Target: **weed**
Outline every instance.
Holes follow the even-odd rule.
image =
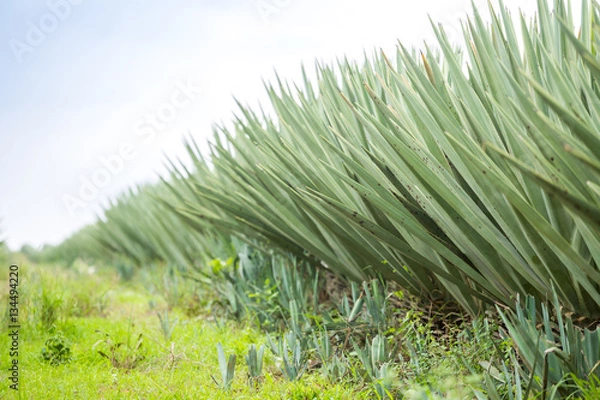
[[[596,399],[600,398],[600,378],[594,375],[590,376],[589,380],[583,379],[578,378],[574,373],[571,376],[573,383],[577,390],[574,392],[584,399]]]
[[[88,291],[84,292],[77,292],[67,299],[66,306],[69,316],[77,317],[100,316],[100,317],[105,316],[108,303],[108,299],[107,292]]]
[[[48,290],[44,287],[42,290],[41,296],[39,304],[40,308],[39,320],[42,329],[47,330],[53,327],[60,315],[61,307],[63,304],[63,299]]]
[[[103,336],[103,338],[97,341],[92,347],[94,350],[98,345],[103,345],[106,351],[98,350],[98,354],[109,361],[114,368],[129,370],[136,368],[145,358],[145,356],[141,354],[141,350],[143,341],[143,335],[141,332],[133,344],[132,344],[129,336],[127,342],[121,342],[113,340],[110,335],[99,330],[95,332]]]
[[[43,360],[51,365],[57,365],[69,363],[71,360],[71,343],[66,339],[61,331],[58,331],[51,337],[46,340],[45,345],[41,352]]]

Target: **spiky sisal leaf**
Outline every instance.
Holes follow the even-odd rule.
[[[593,377],[600,378],[600,329],[589,330],[576,327],[571,317],[563,315],[557,296],[554,296],[553,306],[554,310],[550,310],[546,305],[542,304],[542,320],[538,323],[536,313],[536,300],[529,295],[523,304],[517,303],[513,310],[505,311],[500,310],[500,314],[517,349],[525,367],[524,377],[535,376],[544,378],[543,383],[548,387],[541,387],[539,382],[533,381],[538,390],[543,390],[552,385],[557,385],[568,373],[577,378],[587,380]],[[563,395],[570,391],[565,387]]]

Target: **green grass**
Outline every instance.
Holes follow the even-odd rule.
[[[94,330],[108,332],[116,339],[126,340],[130,326],[128,321],[122,319],[112,322],[98,318],[78,318],[65,329],[67,338],[72,342],[73,361],[69,364],[52,367],[40,360],[40,350],[44,345],[44,337],[22,343],[24,348],[21,395],[25,398],[39,399],[46,398],[80,398],[84,399],[99,398],[112,399],[135,398],[207,398],[211,397],[224,398],[231,397],[231,393],[223,393],[219,396],[219,391],[210,376],[219,374],[215,348],[217,341],[222,341],[227,351],[234,351],[241,355],[248,344],[260,339],[256,332],[237,328],[219,329],[200,321],[195,321],[181,327],[175,338],[173,347],[164,344],[153,319],[143,318],[134,323],[133,332],[148,332],[139,353],[146,358],[133,370],[113,368],[111,363],[93,350],[93,345],[100,337]],[[299,391],[321,393],[328,398],[351,398],[351,391],[318,379],[311,379],[299,385],[289,385],[276,378],[265,379],[259,390],[249,389],[244,379],[245,368],[240,364],[231,390],[233,394],[247,398],[281,398]],[[7,394],[4,388],[2,395]]]
[[[294,383],[286,380],[281,359],[272,353],[265,333],[257,325],[253,313],[232,319],[218,286],[218,276],[214,276],[211,285],[200,286],[167,268],[154,266],[134,271],[126,280],[115,267],[93,268],[79,261],[69,267],[21,264],[19,271],[19,331],[20,398],[31,399],[192,399],[215,398],[268,399],[378,399],[376,392],[385,381],[392,398],[423,399],[448,399],[489,398],[489,390],[497,391],[498,398],[533,398],[514,394],[524,390],[529,374],[518,380],[513,369],[521,359],[516,355],[513,341],[499,336],[499,316],[462,321],[462,317],[446,308],[446,314],[433,315],[433,303],[426,307],[415,299],[402,298],[402,291],[389,292],[381,329],[369,330],[369,320],[373,315],[366,305],[352,325],[335,328],[345,318],[330,310],[337,322],[330,322],[326,335],[332,342],[331,355],[323,359],[324,349],[302,344],[302,362],[309,366]],[[574,375],[570,381],[558,377],[562,383],[552,382],[548,387],[557,393],[547,398],[562,398],[573,391],[565,386],[574,384],[585,398],[593,398],[598,392],[598,380],[586,382]],[[258,379],[250,380],[245,358],[250,345],[267,347],[262,373]],[[224,390],[217,350],[219,342],[223,347],[225,357],[236,354],[235,376],[228,390]],[[9,357],[3,357],[0,366],[0,398],[17,398],[8,385]],[[10,346],[6,313],[0,323],[0,350],[7,353]],[[295,315],[297,327],[310,315],[324,311],[333,305],[325,302],[318,311],[304,305],[304,316]],[[0,302],[8,304],[8,281],[0,279]],[[369,361],[376,350],[375,339],[385,342],[375,361]],[[275,344],[284,332],[270,327],[270,336]],[[322,340],[324,331],[313,327],[313,340]],[[271,298],[263,309],[276,308],[277,299]],[[344,372],[332,372],[334,357]],[[253,260],[265,268],[264,260],[253,253]],[[292,329],[290,314],[281,325]],[[251,290],[261,290],[249,279]],[[285,292],[281,284],[274,290]],[[542,389],[535,388],[534,398]],[[323,313],[317,320],[324,323]]]
[[[179,319],[170,342],[165,341],[156,312],[168,306],[165,300],[153,294],[140,282],[121,283],[114,273],[105,270],[92,275],[75,269],[67,270],[49,266],[33,267],[25,265],[20,268],[20,314],[22,326],[20,333],[20,396],[27,399],[116,399],[139,398],[159,399],[220,398],[274,399],[285,398],[369,398],[369,392],[358,393],[362,386],[335,384],[318,374],[307,374],[298,382],[288,383],[282,377],[271,354],[265,354],[264,378],[257,388],[248,386],[244,356],[250,344],[262,344],[266,338],[255,328],[230,321],[218,321],[205,316],[193,317],[186,316],[186,308],[189,304],[184,300],[169,313]],[[236,353],[237,359],[235,378],[229,392],[221,391],[210,376],[220,379],[216,348],[218,342],[222,343],[227,354]],[[71,361],[65,364],[53,365],[43,360],[42,351],[48,339],[56,336],[58,332],[62,333],[71,352]],[[15,395],[7,386],[8,357],[2,357],[0,399]],[[5,321],[0,334],[0,349],[10,348]],[[114,342],[124,342],[113,357],[105,340],[105,333]],[[141,332],[143,345],[136,349],[136,340]],[[110,356],[115,362],[100,356],[99,350]],[[138,360],[135,368],[127,369],[132,360]],[[2,281],[2,288],[7,287],[7,281]],[[4,305],[8,301],[2,292]]]
[[[198,399],[209,398],[272,399],[377,399],[378,382],[367,375],[364,362],[358,355],[374,338],[357,328],[344,328],[354,344],[337,342],[332,353],[338,355],[346,372],[334,378],[317,361],[320,356],[314,349],[303,349],[309,367],[295,382],[288,382],[283,374],[281,361],[269,350],[265,351],[264,365],[260,379],[250,381],[245,359],[250,345],[269,347],[267,338],[249,315],[232,321],[223,306],[215,307],[224,301],[214,285],[200,287],[190,279],[183,279],[168,269],[156,266],[135,272],[125,281],[115,268],[92,268],[79,261],[69,268],[47,265],[32,266],[23,263],[19,270],[20,374],[20,398],[31,399]],[[378,356],[389,371],[391,398],[424,399],[448,399],[487,398],[485,391],[491,387],[482,385],[487,365],[492,366],[491,375],[485,379],[507,380],[500,370],[507,368],[509,376],[516,360],[511,340],[498,338],[498,318],[476,319],[462,324],[452,319],[435,320],[419,303],[407,299],[403,304],[390,304],[384,327],[388,350]],[[229,390],[222,389],[221,374],[217,352],[217,343],[222,344],[226,357],[236,354],[235,375]],[[8,357],[3,357],[0,366],[0,398],[17,398],[7,383]],[[584,382],[575,377],[573,381],[580,389],[579,394],[593,397],[598,391],[597,381]],[[508,385],[496,381],[493,385],[503,399],[518,390],[516,381]],[[0,330],[0,350],[6,353],[9,348],[8,323],[5,315]],[[1,280],[0,302],[8,305],[7,280]],[[269,332],[275,342],[283,332]],[[566,390],[559,385],[551,390]],[[162,324],[157,313],[163,316]]]

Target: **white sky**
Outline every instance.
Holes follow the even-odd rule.
[[[14,0],[0,3],[0,177],[0,229],[13,249],[25,244],[56,243],[93,219],[101,204],[131,185],[155,179],[166,154],[175,157],[182,154],[182,137],[188,130],[202,144],[210,137],[212,122],[229,121],[235,106],[232,96],[252,105],[264,100],[262,79],[272,80],[274,69],[284,78],[298,81],[301,61],[311,70],[315,59],[332,61],[344,55],[360,60],[364,51],[370,54],[379,47],[391,54],[398,39],[408,46],[421,46],[424,39],[431,41],[432,37],[427,15],[453,30],[459,28],[458,19],[470,9],[470,0],[373,1],[343,0],[231,0],[218,3],[199,0],[127,0],[72,0],[73,6],[65,0]],[[107,184],[71,215],[64,203],[65,195],[78,197],[82,178],[89,179],[103,167],[100,159],[115,156],[124,143],[130,143],[135,156],[106,180]],[[136,127],[150,113],[155,113],[167,106],[174,94],[183,103],[176,86],[189,80],[200,89],[193,102],[183,105],[165,127]],[[519,7],[530,16],[536,1],[508,1],[504,3],[517,14]],[[27,49],[19,63],[14,48]],[[156,140],[151,143],[143,141],[151,133],[156,133]],[[41,27],[49,33],[35,37],[35,30]],[[52,17],[52,9],[61,14],[62,19]],[[487,0],[475,0],[475,4],[486,6]]]

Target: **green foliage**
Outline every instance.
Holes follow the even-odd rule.
[[[347,294],[344,294],[339,309],[340,314],[345,321],[350,324],[356,320],[362,312],[365,299],[361,292],[359,290],[359,285],[355,282],[351,282],[351,291],[352,303],[349,302],[349,298]],[[352,307],[349,305],[352,304]]]
[[[108,206],[103,215],[96,223],[85,227],[57,246],[47,247],[35,253],[34,259],[38,261],[62,263],[69,266],[78,258],[109,264],[115,263],[126,280],[131,277],[135,267],[160,262],[167,262],[178,267],[199,268],[199,264],[224,255],[228,251],[223,245],[224,240],[217,234],[208,229],[199,230],[183,224],[180,218],[166,207],[163,202],[175,202],[178,198],[170,192],[172,184],[184,193],[187,184],[175,182],[170,183],[164,182],[159,184],[141,186],[130,190]]]
[[[142,354],[143,334],[141,333],[136,337],[134,341],[131,340],[131,331],[125,342],[113,339],[110,334],[97,330],[96,333],[100,334],[103,338],[97,341],[92,347],[92,349],[102,346],[104,350],[99,350],[97,351],[100,356],[108,360],[113,367],[119,369],[131,370],[139,366],[146,357]]]
[[[240,354],[245,353],[250,344],[256,344],[258,351],[265,336],[249,323],[224,320],[222,328],[216,328],[210,321],[210,310],[202,308],[201,315],[185,316],[185,302],[168,312],[171,319],[176,313],[180,321],[170,343],[166,344],[157,325],[156,312],[149,307],[150,300],[158,301],[161,308],[167,304],[150,293],[142,279],[134,279],[129,282],[121,282],[114,271],[101,269],[90,275],[87,267],[82,269],[26,264],[19,269],[23,279],[20,309],[21,325],[19,340],[19,365],[26,374],[26,384],[20,387],[21,397],[38,399],[51,398],[94,398],[121,399],[135,397],[149,398],[237,398],[260,399],[302,398],[304,394],[323,399],[370,398],[362,386],[344,380],[332,381],[318,373],[305,373],[300,380],[291,383],[282,377],[275,359],[267,351],[264,355],[260,385],[248,385],[247,379],[234,379],[228,392],[216,390],[210,375],[220,367],[214,350],[217,342],[221,342],[226,350]],[[53,366],[41,357],[41,349],[54,334],[43,330],[32,312],[38,309],[38,290],[43,283],[50,292],[58,292],[64,300],[56,325],[56,332],[64,332],[65,343],[71,350],[71,363]],[[143,358],[134,369],[115,368],[111,362],[98,354],[97,349],[110,356],[109,346],[104,341],[93,345],[106,336],[95,334],[96,330],[109,333],[111,342],[126,342],[129,336],[130,347],[134,349],[139,332],[143,332],[143,345],[137,352]],[[72,311],[73,298],[82,299],[87,295],[103,295],[108,313]],[[0,347],[10,350],[11,342],[9,325],[4,321],[0,326]],[[216,295],[211,287],[203,287],[198,293],[204,298],[213,299]],[[116,359],[125,360],[127,352],[127,344],[115,349]],[[0,398],[11,398],[9,385],[0,385]],[[236,367],[236,373],[245,377],[248,372],[246,362]],[[162,279],[162,270],[152,270],[158,282]],[[0,297],[0,302],[8,304],[6,297]]]
[[[294,313],[292,323],[296,324],[296,329],[305,329],[307,322],[305,316],[315,306],[316,294],[320,287],[317,270],[311,265],[281,256],[266,254],[240,242],[239,253],[235,260],[230,259],[229,263],[217,263],[213,261],[213,269],[216,274],[212,276],[211,285],[215,286],[229,314],[238,319],[245,317],[253,318],[257,325],[267,330],[283,328],[282,324]]]
[[[19,252],[24,255],[30,260],[32,261],[36,261],[36,259],[39,253],[34,247],[28,244],[24,244],[20,249]]]
[[[3,232],[1,224],[2,219],[0,217],[0,263],[4,264],[8,264],[7,263],[9,252],[9,250],[6,244],[6,239]]]
[[[41,294],[40,302],[38,303],[40,307],[39,312],[39,317],[42,329],[49,329],[54,326],[61,312],[61,308],[63,304],[63,298],[54,293],[43,288]]]
[[[118,273],[120,279],[125,282],[131,281],[136,274],[136,270],[135,266],[129,259],[121,258],[114,263],[115,268]]]
[[[279,338],[277,355],[281,357],[283,364],[281,370],[288,381],[294,381],[299,379],[306,370],[307,366],[306,353],[306,342],[301,340],[294,332],[288,332],[288,333]]]
[[[41,353],[43,360],[51,365],[57,365],[69,363],[72,358],[71,347],[71,343],[67,340],[62,332],[58,330],[54,335],[47,339]]]
[[[107,291],[99,291],[97,289],[83,292],[79,292],[70,297],[65,300],[65,307],[68,311],[68,315],[81,317],[86,316],[104,316],[107,312]]]
[[[429,400],[455,399],[472,399],[474,395],[477,396],[473,389],[473,386],[478,386],[479,377],[475,376],[457,377],[455,373],[444,368],[440,368],[433,371],[425,382],[415,383],[414,381],[401,391],[403,399],[410,400],[426,399]],[[495,397],[475,397],[479,399],[491,399]]]
[[[170,319],[168,309],[163,312],[157,312],[157,316],[159,320],[160,324],[161,331],[166,342],[171,340],[173,332],[175,328],[179,321],[177,317],[174,319]]]
[[[264,345],[261,345],[257,352],[256,346],[253,344],[248,348],[248,353],[245,357],[248,369],[249,380],[252,385],[258,382],[262,374],[263,360],[265,348]]]
[[[593,376],[588,379],[581,379],[577,377],[573,376],[571,378],[576,386],[578,390],[577,391],[581,398],[585,399],[589,399],[600,398],[600,380],[595,376]]]
[[[349,362],[342,351],[334,351],[328,331],[325,328],[323,331],[313,333],[312,344],[317,357],[322,365],[322,373],[326,376],[333,382],[338,381],[344,378],[348,372],[349,368]]]
[[[217,350],[220,370],[221,372],[221,382],[220,384],[213,378],[218,385],[224,390],[229,390],[233,381],[235,373],[236,355],[232,353],[227,360],[221,343],[217,343]]]
[[[531,379],[535,389],[539,391],[547,391],[554,390],[564,397],[574,389],[565,383],[565,377],[574,376],[579,380],[586,379],[600,379],[600,329],[591,330],[578,328],[571,318],[563,315],[556,295],[552,310],[542,303],[542,320],[538,321],[535,298],[527,297],[523,305],[518,302],[514,311],[501,312],[501,316],[522,360],[524,369],[521,373],[524,379]]]
[[[371,280],[370,285],[366,282],[363,282],[363,286],[365,297],[365,309],[366,307],[368,317],[372,326],[376,327],[379,332],[383,332],[386,328],[388,318],[386,314],[388,309],[384,290],[385,286],[383,287],[379,284],[378,280]]]
[[[29,329],[45,333],[59,325],[64,321],[67,316],[68,308],[64,297],[64,293],[57,287],[57,278],[48,273],[39,272],[29,273],[26,268],[20,268],[19,273],[19,318],[22,324],[26,324]]]
[[[354,350],[360,361],[365,372],[363,373],[359,372],[363,379],[369,382],[374,382],[374,387],[379,398],[387,399],[391,397],[392,383],[395,379],[395,375],[390,365],[395,358],[396,352],[389,349],[388,338],[378,335],[373,338],[371,343],[366,343],[363,349],[353,341]]]

